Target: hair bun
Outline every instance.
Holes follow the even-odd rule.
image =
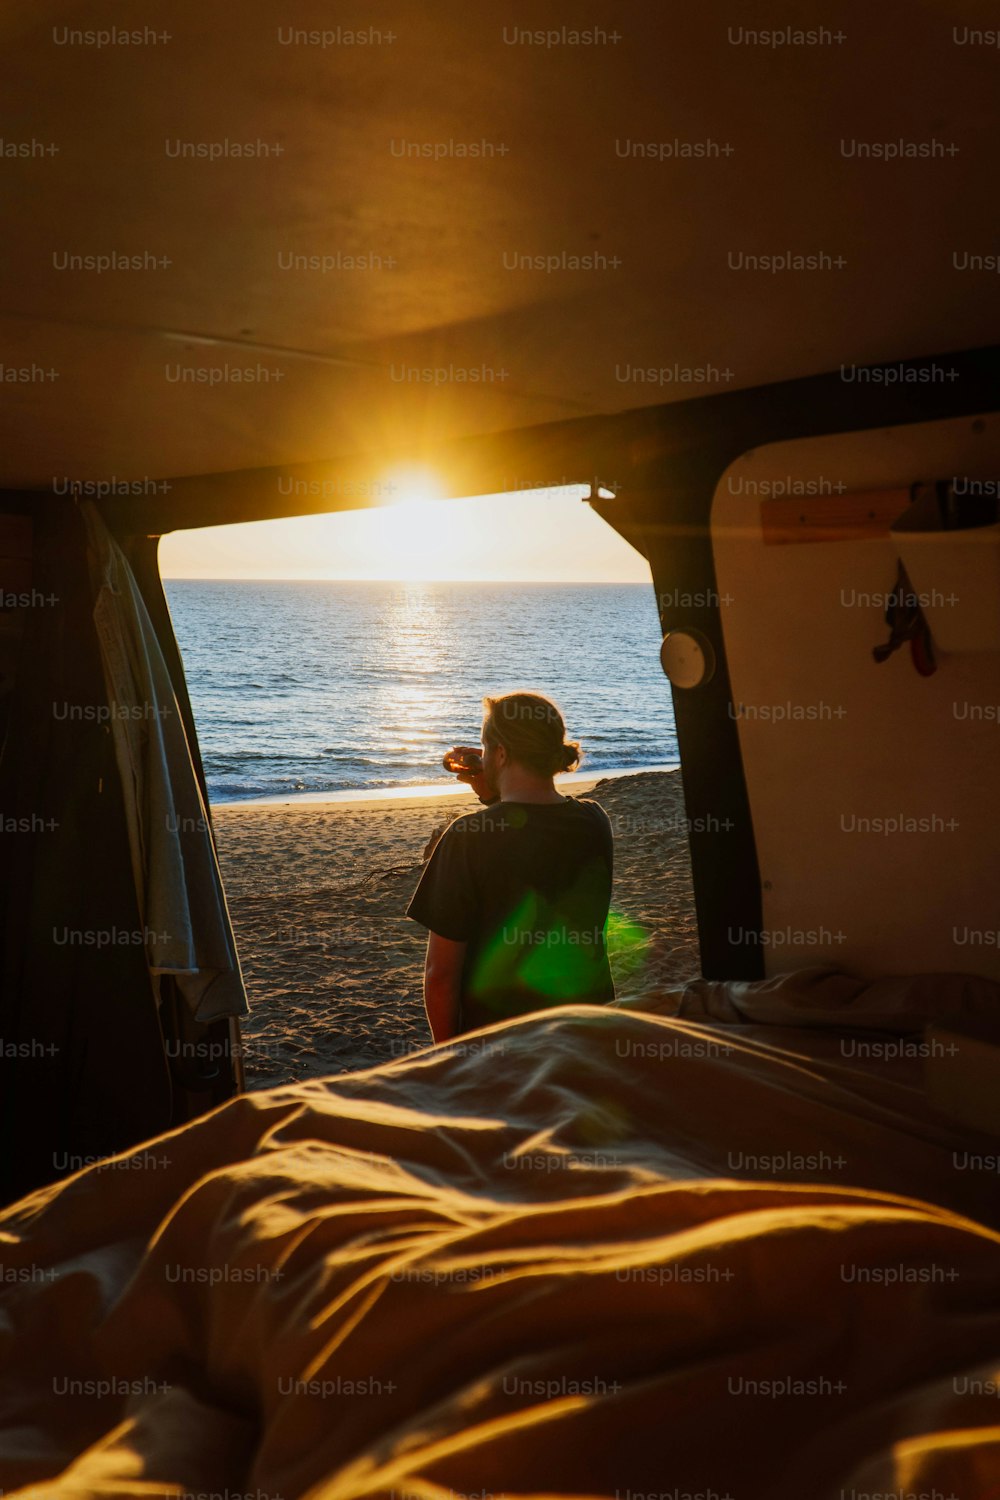
[[[568,741],[562,746],[562,769],[566,771],[572,770],[579,764],[581,757],[580,745],[576,742]]]

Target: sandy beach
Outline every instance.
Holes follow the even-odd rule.
[[[262,1087],[376,1065],[432,1044],[421,997],[426,932],[402,914],[419,877],[426,845],[449,817],[477,809],[475,797],[458,796],[348,802],[291,802],[275,805],[222,806],[212,812],[221,864],[252,1010],[243,1027],[248,1088]],[[592,797],[607,810],[615,833],[615,880],[609,933],[612,969],[619,999],[641,988],[686,979],[700,971],[680,773],[654,771],[573,784],[572,794]]]

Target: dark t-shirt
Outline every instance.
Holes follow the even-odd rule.
[[[405,913],[441,937],[467,943],[462,974],[459,1028],[463,1032],[545,1007],[571,1003],[601,1004],[615,999],[605,941],[613,872],[613,838],[610,820],[599,803],[570,797],[563,802],[547,804],[500,802],[455,820],[440,837]]]

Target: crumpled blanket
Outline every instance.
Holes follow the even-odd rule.
[[[18,1497],[199,1495],[382,1500],[488,1500],[499,1496],[729,1497],[733,1500],[839,1500],[855,1491],[938,1492],[978,1500],[1000,1493],[1000,1176],[988,1149],[931,1112],[912,1085],[866,1073],[857,1092],[844,1062],[814,1061],[790,1000],[777,1046],[736,1026],[710,1026],[620,1007],[569,1006],[504,1023],[367,1071],[241,1097],[205,1118],[33,1195],[0,1216],[0,1486]]]

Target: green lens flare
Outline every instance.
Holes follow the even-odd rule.
[[[471,979],[470,991],[488,1005],[492,995],[529,989],[553,1005],[584,999],[593,983],[597,936],[582,934],[554,921],[535,892],[529,892],[488,944],[479,953]],[[632,982],[643,971],[650,949],[650,931],[620,913],[610,912],[603,936],[616,982]]]
[[[606,931],[607,950],[616,982],[635,979],[641,973],[649,953],[651,935],[649,930],[621,913],[611,911],[609,915]]]

